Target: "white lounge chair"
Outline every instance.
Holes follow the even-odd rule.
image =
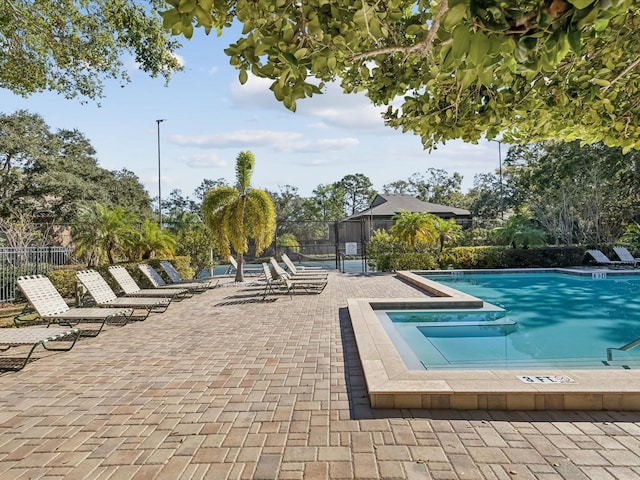
[[[311,266],[295,265],[295,268],[299,271],[324,271],[326,270],[322,267],[318,266]],[[290,259],[286,253],[282,253],[281,257],[283,262],[284,262],[288,267],[289,263],[294,264],[294,262]]]
[[[258,268],[247,268],[246,263],[243,267],[243,274],[250,276],[262,276],[264,273],[264,271]],[[232,274],[236,272],[238,268],[237,262],[233,256],[229,256],[228,261],[229,259],[229,266],[225,272],[226,275]]]
[[[622,246],[614,246],[613,248],[616,254],[621,261],[630,264],[632,264],[635,268],[639,262],[640,264],[640,258],[635,258],[628,249]]]
[[[27,352],[26,357],[4,356],[0,357],[0,371],[18,371],[25,367],[30,360],[35,349],[40,345],[46,350],[53,351],[69,351],[75,344],[80,335],[80,329],[76,328],[54,327],[50,327],[36,326],[38,327],[16,328],[4,328],[0,329],[0,352],[6,352],[15,347],[31,347]],[[52,345],[58,345],[55,349]]]
[[[141,289],[125,267],[121,266],[110,266],[108,270],[119,286],[125,293],[125,295],[133,297],[159,297],[170,298],[177,301],[192,296],[188,289],[179,287],[158,289],[157,288],[145,289]]]
[[[269,270],[273,278],[277,280],[288,280],[293,284],[294,288],[298,287],[304,290],[308,293],[319,293],[324,289],[327,284],[327,278],[310,278],[306,277],[302,278],[294,277],[280,267],[272,256],[270,259],[270,266]]]
[[[171,285],[167,284],[157,271],[147,264],[138,264],[138,268],[145,276],[153,286],[156,289],[174,288],[178,285]],[[202,293],[207,290],[207,286],[197,282],[181,283],[179,287],[188,289],[190,293],[194,294],[198,293]]]
[[[214,288],[218,286],[219,280],[215,280],[208,278],[202,279],[186,280],[182,278],[180,274],[175,268],[171,262],[167,261],[159,261],[160,265],[167,275],[171,281],[175,286],[179,286],[185,283],[200,283],[206,288],[210,289]]]
[[[135,318],[139,320],[145,320],[152,313],[161,313],[167,310],[172,298],[160,297],[153,298],[149,297],[117,297],[115,293],[99,273],[94,270],[86,270],[75,273],[78,279],[86,289],[97,305],[101,307],[118,308],[131,308],[135,310],[141,310],[147,313],[141,318],[138,314]]]
[[[282,259],[286,266],[288,271],[293,278],[322,278],[326,279],[329,273],[324,270],[299,270],[297,266],[290,260],[286,254],[282,254]]]
[[[30,304],[32,305],[40,319],[48,324],[56,323],[71,326],[81,323],[99,323],[99,329],[89,329],[80,331],[82,336],[97,336],[104,327],[108,321],[119,319],[119,324],[126,324],[134,311],[129,308],[70,308],[48,278],[42,275],[18,277],[17,283]],[[23,318],[33,313],[26,308],[14,318],[14,323],[18,326],[25,323]]]

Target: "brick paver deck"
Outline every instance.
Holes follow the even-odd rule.
[[[20,372],[0,375],[0,480],[35,479],[236,479],[375,479],[379,478],[436,479],[640,479],[640,412],[504,412],[404,410],[370,410],[346,306],[346,298],[422,296],[420,292],[389,275],[364,276],[333,274],[322,295],[276,296],[260,302],[259,289],[244,287],[219,288],[173,305],[163,314],[154,314],[144,322],[106,329],[98,338],[81,340],[71,352],[44,355]]]

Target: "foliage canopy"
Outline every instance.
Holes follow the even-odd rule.
[[[160,75],[166,78],[174,71],[181,69],[178,59],[173,53],[178,47],[178,43],[165,32],[157,15],[157,8],[163,3],[158,0],[151,0],[147,6],[133,0],[92,0],[79,2],[44,0],[35,3],[27,0],[6,0],[0,10],[0,86],[24,96],[45,90],[51,90],[63,94],[68,98],[79,96],[93,99],[102,96],[103,79],[116,79],[126,83],[129,78],[123,63],[123,55],[130,54],[142,70],[154,77]]]
[[[225,50],[232,64],[240,70],[239,81],[245,83],[248,73],[273,80],[271,88],[276,98],[294,112],[297,100],[321,93],[324,82],[340,79],[344,92],[364,91],[374,104],[389,106],[383,117],[389,126],[419,134],[426,149],[453,138],[474,142],[485,136],[490,139],[500,136],[508,144],[556,138],[640,149],[640,5],[632,0],[522,0],[507,2],[500,0],[471,1],[397,0],[324,0],[286,1],[168,0],[169,8],[162,13],[165,28],[190,38],[196,26],[220,31],[235,21],[242,23],[242,36]]]

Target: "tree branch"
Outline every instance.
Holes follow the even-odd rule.
[[[604,93],[605,92],[612,86],[616,83],[628,73],[640,64],[640,57],[638,57],[635,61],[631,63],[628,67],[615,78],[614,78],[608,86],[602,88],[602,92]]]
[[[418,52],[422,56],[426,56],[432,51],[435,38],[440,26],[440,22],[448,10],[448,3],[443,2],[432,20],[432,22],[426,37],[424,40],[416,44],[409,46],[393,46],[376,49],[365,52],[352,56],[349,60],[354,62],[366,59],[381,54],[391,54],[405,52],[407,55]]]

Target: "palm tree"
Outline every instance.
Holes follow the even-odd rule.
[[[81,208],[72,231],[72,237],[76,247],[76,256],[86,256],[88,266],[106,263],[113,264],[115,256],[126,238],[130,236],[133,229],[132,225],[137,219],[136,215],[118,207],[110,209],[105,205],[99,203],[94,206],[85,206]]]
[[[455,241],[457,239],[462,235],[462,227],[456,223],[453,218],[446,220],[436,216],[434,216],[434,221],[433,225],[436,233],[440,248],[440,252],[442,252],[446,243]]]
[[[238,268],[236,273],[235,282],[244,282],[243,271],[243,256],[248,250],[248,239],[252,238],[255,243],[256,256],[272,243],[276,223],[275,208],[269,194],[262,190],[250,188],[250,184],[255,164],[255,157],[250,151],[239,153],[236,160],[236,187],[224,186],[214,187],[207,192],[203,201],[202,208],[204,222],[211,234],[216,237],[220,250],[220,254],[225,258],[230,255],[231,246],[237,254]]]
[[[176,237],[169,231],[161,228],[158,224],[146,218],[142,225],[139,248],[142,250],[142,258],[145,259],[153,258],[157,256],[173,256],[176,246]]]
[[[545,232],[533,226],[530,219],[521,215],[516,215],[509,218],[502,226],[494,228],[492,232],[497,240],[511,245],[513,249],[520,245],[525,249],[531,246],[545,245]]]
[[[410,212],[405,210],[401,210],[392,218],[395,222],[390,231],[392,237],[408,245],[411,250],[417,251],[420,244],[428,244],[433,242],[437,236],[434,225],[434,220],[435,216],[426,212]]]

